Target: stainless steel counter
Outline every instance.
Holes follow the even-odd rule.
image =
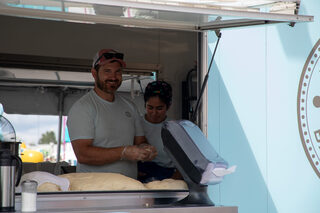
[[[187,206],[182,206],[175,202],[182,199],[188,195],[188,191],[180,191],[147,191],[105,192],[93,192],[91,193],[87,192],[83,193],[79,192],[55,193],[39,193],[37,196],[37,212],[102,212],[131,213],[146,212],[163,213],[168,212],[187,213],[191,212],[204,213],[238,213],[238,207],[208,206],[197,206],[193,205]],[[16,212],[21,212],[21,195],[17,194],[16,197],[16,207],[15,205]]]

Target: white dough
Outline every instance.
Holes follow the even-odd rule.
[[[68,191],[110,191],[133,190],[183,190],[188,189],[187,184],[182,180],[169,179],[165,179],[161,181],[154,181],[144,184],[134,179],[123,175],[118,173],[70,173],[61,175],[55,177],[60,178],[67,179],[70,184]],[[51,182],[42,182],[38,187],[38,192],[54,192],[63,191],[59,185],[50,181]]]
[[[19,187],[17,187],[17,192],[21,191],[21,183],[26,180],[33,180],[37,182],[38,186],[38,191],[40,192],[49,191],[68,191],[70,183],[69,183],[68,179],[59,177],[50,173],[41,171],[35,171],[33,172],[27,173],[22,176],[21,178]],[[45,184],[45,186],[41,186],[44,184]],[[54,184],[52,185],[50,187],[50,184]],[[57,186],[52,186],[55,185]],[[40,191],[39,189],[40,187]]]
[[[70,191],[98,191],[119,190],[146,190],[145,186],[141,182],[129,177],[116,173],[68,173],[70,174],[65,174],[58,176],[66,178],[70,181]]]
[[[184,190],[188,189],[188,187],[185,181],[181,180],[169,179],[165,179],[161,181],[153,181],[146,184],[145,185],[148,189],[157,190]]]
[[[55,192],[62,191],[60,187],[57,185],[53,183],[47,182],[44,183],[39,186],[38,185],[37,191],[40,192]]]

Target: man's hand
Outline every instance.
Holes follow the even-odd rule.
[[[122,152],[121,158],[122,160],[139,161],[139,160],[147,158],[147,157],[149,154],[149,152],[148,151],[143,149],[136,145],[131,145],[133,146],[128,146],[124,147],[123,151]]]
[[[136,161],[148,161],[154,159],[157,154],[155,147],[154,147],[150,145],[147,144],[143,145],[139,145],[127,146],[123,149],[121,157],[121,159],[125,160]]]
[[[157,155],[157,151],[155,147],[149,144],[145,143],[144,143],[139,145],[137,145],[141,148],[148,151],[149,153],[149,155],[145,158],[140,160],[143,161],[150,161],[154,159]]]

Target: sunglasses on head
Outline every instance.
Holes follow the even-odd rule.
[[[98,64],[99,60],[103,57],[106,59],[104,60],[108,60],[114,58],[123,60],[124,56],[124,54],[122,53],[112,53],[108,52],[110,53],[103,53],[96,61],[94,65],[95,66]]]

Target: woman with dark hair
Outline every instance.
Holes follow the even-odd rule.
[[[172,101],[172,87],[167,82],[163,81],[155,81],[148,84],[145,90],[144,97],[146,112],[142,119],[142,125],[147,139],[150,145],[156,147],[158,155],[156,157],[153,161],[145,162],[138,162],[138,179],[142,182],[149,182],[155,180],[162,180],[168,178],[173,178],[178,175],[172,161],[167,154],[163,149],[163,143],[161,137],[161,130],[163,122],[167,120],[167,112],[171,105]]]

